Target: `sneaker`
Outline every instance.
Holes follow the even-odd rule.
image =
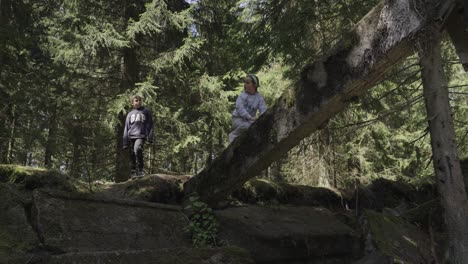
[[[141,177],[145,176],[144,170],[138,170],[137,173],[137,177]]]
[[[137,172],[135,170],[131,170],[130,177],[133,178],[137,176]]]

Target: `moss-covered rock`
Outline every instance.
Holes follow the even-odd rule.
[[[76,191],[81,188],[83,188],[83,184],[72,178],[55,170],[50,170],[43,168],[28,167],[16,165],[6,165],[0,164],[0,182],[15,184],[21,186],[26,190],[31,190],[44,187],[66,191]]]
[[[372,242],[378,251],[392,258],[397,263],[432,263],[432,257],[431,255],[429,237],[421,231],[418,227],[406,222],[403,218],[380,213],[370,210],[363,212],[369,226],[370,237],[372,238]]]
[[[341,207],[341,197],[339,193],[333,190],[328,188],[289,184],[286,183],[269,181],[264,179],[254,179],[249,181],[240,189],[233,193],[233,197],[245,203],[253,204],[257,203],[272,204],[287,204],[313,206],[322,206],[328,208],[336,208]]]
[[[9,263],[12,261],[4,261],[8,258],[19,257],[39,245],[39,241],[37,235],[33,229],[29,217],[29,205],[30,201],[21,193],[12,186],[4,183],[0,183],[0,254],[0,263]]]
[[[283,191],[280,185],[276,183],[263,179],[254,179],[245,183],[243,187],[233,193],[233,196],[241,201],[246,203],[267,202],[278,202],[283,199],[284,195]]]
[[[178,176],[161,174],[154,174],[120,183],[109,183],[96,186],[95,192],[100,193],[115,198],[161,203],[168,204],[179,204],[183,197],[182,184],[189,179],[189,176],[179,175]]]
[[[243,206],[216,211],[215,213],[220,225],[219,237],[220,241],[224,241],[230,245],[236,245],[248,249],[256,263],[336,263],[324,261],[338,257],[349,261],[355,257],[361,248],[360,237],[354,230],[342,223],[328,210],[323,208],[283,206],[262,207],[258,206]],[[312,262],[312,260],[324,260],[321,262]]]
[[[236,247],[213,248],[177,248],[157,250],[145,250],[125,251],[103,252],[72,253],[49,257],[37,263],[55,264],[80,263],[84,264],[89,263],[105,263],[122,264],[145,263],[172,264],[206,264],[210,263],[217,264],[252,264],[254,263],[246,250]]]
[[[190,238],[183,229],[188,223],[179,206],[166,205],[123,199],[108,198],[101,195],[82,193],[75,193],[38,189],[33,192],[33,208],[38,231],[43,239],[43,243],[48,247],[60,252],[84,252],[115,251],[172,248],[173,247],[182,247],[191,245]]]

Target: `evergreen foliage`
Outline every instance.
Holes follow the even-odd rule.
[[[242,89],[242,77],[251,72],[259,76],[261,84],[260,91],[270,107],[292,81],[305,64],[328,52],[344,33],[377,3],[373,0],[359,1],[291,1],[233,0],[211,1],[155,0],[122,1],[68,0],[53,1],[1,0],[0,14],[0,162],[61,169],[76,177],[87,179],[115,179],[117,150],[120,140],[121,119],[130,109],[129,96],[140,93],[144,98],[144,104],[152,111],[155,121],[155,143],[146,150],[149,173],[160,171],[195,174],[212,161],[228,144],[227,136],[231,128],[231,113],[236,98]],[[325,128],[305,139],[284,158],[267,171],[266,176],[279,175],[286,181],[314,185],[350,186],[380,177],[418,182],[427,182],[433,173],[430,164],[431,153],[421,87],[420,72],[416,57],[411,57],[389,75],[388,79],[375,87],[366,96],[329,122]],[[460,158],[466,158],[468,151],[467,109],[468,81],[450,44],[445,44],[444,50]]]

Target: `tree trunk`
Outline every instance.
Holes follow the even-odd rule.
[[[52,107],[51,112],[49,118],[48,130],[48,134],[46,142],[44,160],[44,166],[48,168],[52,167],[52,156],[54,153],[55,148],[57,124],[58,124],[57,119],[57,110],[58,106],[56,102],[52,105]]]
[[[123,150],[123,133],[125,121],[125,117],[124,113],[120,113],[118,118],[119,122],[115,128],[116,142],[116,163],[115,182],[124,182],[129,178],[130,174],[130,160],[128,152],[129,151]]]
[[[213,122],[211,122],[210,124],[209,122],[208,135],[208,155],[206,163],[207,168],[209,166],[210,166],[213,160],[214,150],[214,143],[213,126]]]
[[[333,186],[334,188],[338,188],[337,183],[337,169],[338,171],[337,165],[336,146],[336,137],[335,139],[336,134],[333,133],[333,130],[331,133],[331,160],[332,160],[331,162],[333,178]]]
[[[118,118],[119,121],[116,127],[115,133],[116,137],[116,163],[115,182],[122,182],[128,180],[130,173],[130,161],[128,151],[123,151],[123,132],[124,132],[126,116],[122,111]],[[138,65],[136,52],[134,48],[128,48],[123,51],[123,62],[121,66],[121,91],[125,91],[133,89],[138,77]]]
[[[125,126],[125,122],[126,118],[125,113],[121,112],[118,117],[118,122],[115,128],[116,152],[115,175],[114,180],[117,182],[122,182],[128,180],[130,176],[130,160],[128,151],[123,149],[123,134]],[[134,89],[135,84],[138,80],[138,61],[135,47],[130,47],[122,50],[122,62],[120,66],[121,70],[119,87],[120,89],[119,93],[123,93],[130,90]],[[128,20],[132,19],[136,21],[139,19],[137,10],[136,9],[138,4],[133,1],[126,0],[122,0],[121,4],[122,4],[124,10],[123,25],[123,30],[126,30]]]
[[[249,179],[255,176],[286,153],[337,113],[341,111],[355,98],[363,94],[374,85],[384,79],[386,72],[413,52],[413,38],[423,30],[433,18],[438,23],[443,23],[453,7],[455,0],[423,1],[392,0],[383,2],[377,6],[358,23],[327,56],[304,68],[294,85],[287,89],[271,108],[265,113],[240,137],[235,140],[211,165],[185,184],[185,194],[197,192],[202,200],[214,206],[233,191],[239,188]]]
[[[12,116],[12,120],[10,124],[10,132],[7,149],[6,156],[6,162],[8,163],[12,163],[13,161],[13,151],[15,142],[16,134],[16,121],[17,123],[16,110],[15,112],[16,107],[14,106],[13,105]]]
[[[100,167],[104,167],[106,165],[102,162],[98,162],[99,158],[99,154],[100,150],[96,147],[96,142],[97,141],[93,140],[91,146],[90,145],[91,151],[90,149],[91,163],[91,174],[93,175],[97,175],[97,173]],[[91,132],[92,133],[92,137],[93,139],[96,138],[96,127],[94,127]]]
[[[72,150],[72,157],[70,167],[70,175],[75,178],[79,178],[81,173],[81,169],[80,162],[81,159],[79,141],[75,138],[73,139]]]
[[[152,174],[156,173],[155,167],[154,165],[156,161],[156,147],[157,147],[155,143],[153,143],[150,148],[151,152],[150,161],[150,174]]]
[[[319,148],[318,150],[321,166],[320,165],[321,170],[319,173],[319,186],[324,187],[329,187],[331,180],[331,173],[332,161],[330,153],[331,153],[330,148],[330,141],[331,143],[330,135],[330,131],[327,124],[319,133]]]
[[[451,111],[449,103],[448,92],[448,84],[443,71],[441,60],[440,35],[439,31],[437,29],[428,31],[426,40],[421,42],[422,49],[420,55],[420,62],[422,66],[423,87],[431,137],[431,141],[433,156],[433,161],[436,179],[437,187],[441,197],[441,201],[442,205],[445,210],[445,221],[449,235],[449,253],[450,263],[455,264],[460,264],[465,263],[468,259],[468,205],[464,182],[457,153],[455,134]]]
[[[285,159],[286,158],[281,158],[275,162],[266,170],[268,174],[267,177],[268,178],[273,181],[277,182],[281,182],[285,180],[284,179],[281,172]],[[268,170],[270,170],[270,173],[268,173]]]
[[[452,41],[455,47],[457,53],[459,57],[460,61],[463,66],[465,71],[468,72],[468,18],[462,14],[462,10],[458,7],[451,15],[448,20],[446,27]],[[468,10],[468,2],[464,8],[466,13]]]
[[[7,10],[7,6],[8,8],[10,4],[9,1],[11,0],[0,0],[0,27],[5,28],[8,22],[7,15],[9,15],[9,10]],[[2,71],[2,67],[4,64],[4,58],[3,51],[0,51],[0,74]]]
[[[19,152],[19,157],[18,161],[19,163],[24,165],[25,166],[29,166],[30,155],[33,147],[32,147],[36,136],[33,131],[31,117],[28,117],[25,128],[26,133],[24,136],[24,143],[21,145],[23,146]]]

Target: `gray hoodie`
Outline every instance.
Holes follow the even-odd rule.
[[[129,143],[129,139],[144,138],[148,140],[151,144],[153,141],[153,134],[154,132],[152,116],[151,112],[145,107],[140,107],[129,112],[127,116],[124,130],[123,141],[124,146],[128,146],[130,142]]]
[[[232,113],[232,118],[243,118],[248,120],[256,116],[257,109],[262,115],[267,109],[264,99],[261,94],[257,92],[253,95],[248,94],[247,92],[243,91],[238,97],[236,101],[236,106]]]

